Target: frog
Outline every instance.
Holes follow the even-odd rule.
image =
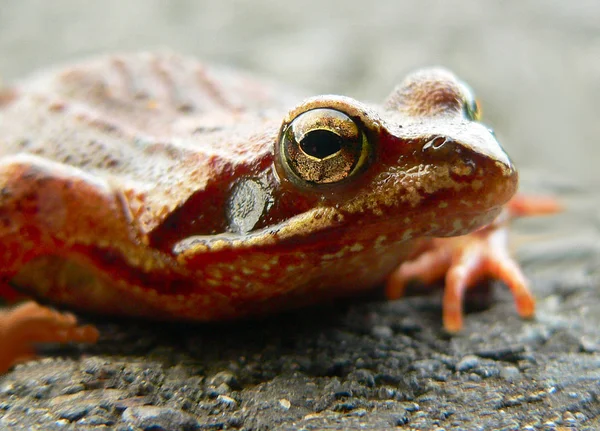
[[[442,308],[444,328],[453,334],[462,328],[464,292],[489,275],[505,281],[514,295],[518,314],[532,318],[536,303],[523,274],[506,249],[506,221],[516,215],[543,212],[553,204],[511,199],[517,190],[518,172],[491,129],[480,121],[480,108],[470,87],[450,71],[440,67],[420,69],[408,75],[380,105],[337,95],[301,97],[293,90],[243,72],[207,64],[170,52],[112,54],[46,70],[0,91],[0,294],[5,297],[25,296],[35,299],[0,313],[0,372],[34,356],[37,342],[96,342],[100,333],[92,326],[79,324],[72,313],[55,311],[43,303],[94,314],[202,322],[240,319],[347,297],[384,285],[388,299],[398,299],[413,278],[429,282],[447,276]]]

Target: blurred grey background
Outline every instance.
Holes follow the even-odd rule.
[[[233,1],[181,0],[171,1],[147,0],[21,0],[3,3],[0,9],[0,75],[7,84],[41,67],[103,52],[168,48],[211,61],[240,67],[319,93],[339,93],[374,102],[383,100],[394,85],[410,70],[425,65],[445,65],[471,84],[482,102],[485,122],[493,127],[508,152],[525,172],[549,181],[559,180],[586,187],[600,182],[600,1],[594,0],[447,1],[443,0],[398,1],[303,0],[294,2],[273,0]]]

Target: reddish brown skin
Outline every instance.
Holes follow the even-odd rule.
[[[0,283],[35,297],[85,311],[166,319],[216,320],[237,318],[342,296],[379,285],[406,259],[438,237],[463,235],[491,223],[517,188],[517,172],[489,130],[477,122],[469,89],[447,70],[431,69],[412,73],[381,106],[365,104],[343,96],[321,96],[303,100],[287,90],[240,73],[205,66],[193,60],[168,53],[110,56],[45,72],[0,93]],[[290,178],[277,147],[282,132],[297,115],[315,108],[338,109],[357,122],[372,147],[365,168],[336,185],[307,185]],[[241,233],[229,218],[233,188],[250,179],[260,186],[269,203],[254,224]]]

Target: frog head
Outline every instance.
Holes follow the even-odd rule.
[[[315,208],[328,209],[328,217],[361,226],[378,224],[384,232],[391,223],[400,231],[408,232],[412,235],[449,236],[466,233],[490,222],[517,190],[518,176],[514,166],[490,129],[480,122],[480,109],[470,88],[447,70],[437,68],[419,71],[409,76],[391,94],[382,106],[371,106],[343,96],[320,96],[306,100],[288,114],[281,127],[275,150],[275,166],[283,189],[300,198],[307,196],[319,196]]]

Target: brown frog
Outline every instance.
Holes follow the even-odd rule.
[[[285,89],[244,74],[207,66],[172,53],[110,56],[45,72],[1,93],[0,106],[0,291],[10,296],[14,289],[45,301],[84,311],[161,319],[218,320],[264,313],[349,295],[387,282],[388,297],[399,297],[410,278],[436,279],[448,272],[443,308],[445,328],[453,333],[462,327],[462,299],[465,289],[487,275],[503,278],[514,292],[519,313],[526,318],[534,313],[534,300],[520,271],[505,251],[503,220],[496,219],[517,188],[517,172],[490,129],[479,123],[479,109],[469,88],[446,69],[426,69],[412,74],[380,105],[370,105],[342,96],[319,96],[300,101]],[[48,341],[96,341],[96,329],[77,325],[75,317],[29,303],[0,315],[1,370],[33,354],[32,343]],[[439,238],[470,234],[455,240]],[[523,212],[540,211],[535,204]]]

